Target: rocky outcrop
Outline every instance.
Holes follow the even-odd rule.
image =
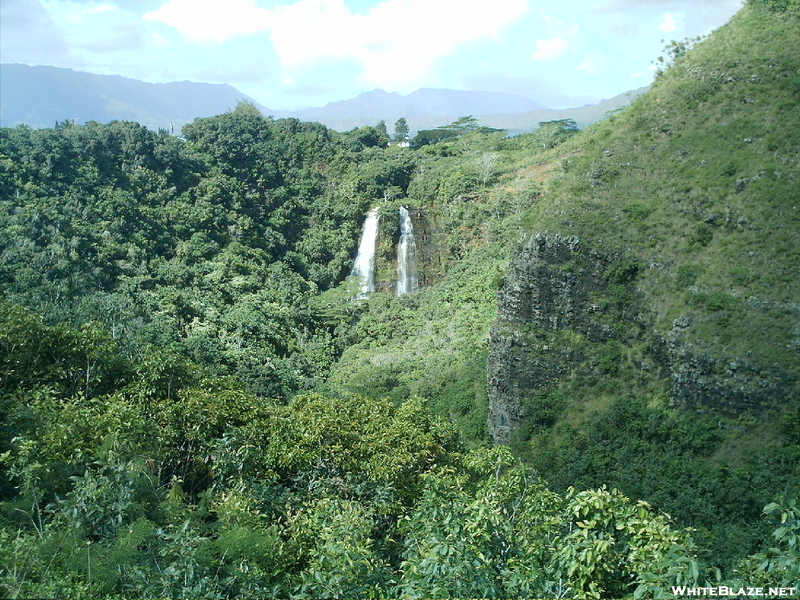
[[[498,318],[491,331],[487,372],[490,402],[489,428],[495,443],[509,443],[512,434],[528,416],[523,407],[523,399],[537,390],[552,385],[587,358],[580,344],[566,342],[557,333],[571,331],[590,343],[601,343],[614,337],[611,314],[620,311],[608,301],[609,291],[608,279],[605,274],[609,268],[609,258],[587,252],[576,237],[533,235],[519,245],[513,257],[499,297]]]
[[[602,274],[606,266],[598,257],[588,255],[581,247],[579,240],[574,237],[535,235],[518,246],[500,293],[500,321],[535,325],[546,330],[571,328],[594,329],[594,335],[601,338],[607,336],[602,327],[593,328],[591,320],[586,317],[593,312],[590,299],[593,293],[601,290]]]
[[[796,373],[756,364],[743,357],[713,357],[697,350],[686,333],[693,322],[689,314],[675,321],[674,327],[665,335],[657,333],[649,326],[653,319],[636,290],[637,262],[628,256],[602,255],[583,247],[579,238],[534,234],[521,242],[514,253],[499,298],[498,317],[491,331],[487,372],[490,411],[488,425],[495,443],[506,444],[512,441],[514,433],[527,419],[537,417],[526,412],[527,399],[567,377],[583,374],[599,377],[617,377],[614,361],[622,356],[621,348],[637,347],[640,376],[658,378],[668,392],[672,406],[689,409],[714,408],[734,415],[746,410],[758,411],[788,398],[800,397],[800,379]],[[621,376],[619,389],[624,389],[626,382]]]
[[[661,367],[661,375],[669,381],[671,406],[692,409],[710,405],[726,413],[739,413],[749,410],[758,411],[775,404],[776,400],[800,396],[800,379],[796,374],[780,369],[763,366],[741,357],[727,357],[723,359],[714,359],[705,354],[693,351],[685,339],[683,333],[693,319],[687,315],[676,320],[672,331],[662,338],[657,338],[654,350],[657,362]]]
[[[444,275],[444,256],[440,239],[441,235],[433,220],[430,210],[412,206],[407,206],[413,224],[416,237],[418,266],[418,282],[421,287],[428,286],[439,280]]]

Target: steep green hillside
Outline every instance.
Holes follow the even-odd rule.
[[[501,296],[498,321],[493,328],[489,359],[490,425],[495,440],[509,442],[556,486],[612,484],[636,496],[648,498],[685,523],[700,528],[699,536],[714,547],[714,554],[731,558],[750,547],[760,506],[780,494],[798,494],[800,396],[800,146],[800,55],[795,42],[800,36],[798,13],[749,6],[711,37],[677,60],[633,106],[564,143],[553,163],[560,171],[524,220],[527,234],[515,252]]]
[[[741,356],[765,366],[796,371],[798,347],[798,266],[800,262],[800,208],[797,191],[800,174],[800,107],[798,85],[800,54],[790,40],[798,39],[797,18],[747,9],[684,57],[657,80],[652,90],[625,112],[602,123],[572,142],[574,154],[563,157],[564,173],[527,219],[529,229],[576,235],[597,251],[618,252],[633,248],[641,266],[637,284],[654,316],[653,327],[668,332],[676,319],[691,312],[696,317],[684,333],[686,342],[716,357]]]
[[[488,427],[495,440],[506,443],[560,489],[608,484],[650,500],[698,532],[711,556],[729,565],[758,546],[760,507],[780,495],[798,495],[800,396],[800,201],[800,56],[793,42],[799,34],[797,13],[760,5],[746,7],[735,19],[667,68],[649,91],[629,108],[575,136],[549,140],[544,132],[478,148],[462,142],[436,144],[422,160],[406,201],[424,208],[434,221],[460,210],[461,223],[441,223],[442,230],[466,243],[463,253],[453,251],[446,276],[413,298],[376,297],[367,305],[360,332],[335,366],[328,385],[334,389],[390,395],[399,399],[419,393],[436,413],[448,416],[471,444],[486,444],[487,397],[492,408]],[[482,151],[499,153],[494,179],[470,192],[458,188],[459,177]],[[498,322],[493,290],[504,282]],[[518,246],[520,222],[525,233]],[[510,257],[511,269],[500,278]]]

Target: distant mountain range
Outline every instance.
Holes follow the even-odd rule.
[[[507,129],[511,134],[534,130],[541,121],[572,117],[581,128],[600,119],[607,113],[625,105],[647,88],[642,88],[593,105],[570,109],[549,109],[526,97],[505,93],[423,88],[407,95],[377,89],[348,100],[330,103],[322,107],[293,111],[278,111],[265,107],[230,85],[187,82],[154,84],[117,76],[97,75],[57,67],[2,64],[0,68],[0,126],[9,127],[24,124],[37,128],[54,126],[57,121],[74,120],[78,123],[93,121],[104,123],[114,120],[136,121],[154,130],[162,128],[179,132],[181,127],[197,118],[215,115],[234,108],[239,101],[251,102],[265,114],[278,118],[293,117],[308,121],[317,121],[341,131],[385,121],[390,131],[398,118],[406,118],[412,132],[444,125],[461,116],[470,115],[480,118],[481,124]]]
[[[389,92],[379,89],[364,93],[352,99],[328,104],[323,107],[292,112],[293,115],[302,115],[305,120],[363,118],[375,119],[395,120],[401,117],[408,119],[430,116],[436,116],[457,118],[464,115],[482,116],[494,114],[518,114],[546,108],[540,104],[523,96],[493,92],[422,88],[405,96],[395,92]]]
[[[62,68],[13,64],[1,64],[0,69],[0,125],[8,127],[23,123],[37,128],[53,127],[56,121],[75,119],[77,123],[96,121],[104,123],[114,120],[136,121],[154,130],[160,127],[167,129],[172,122],[176,130],[198,117],[215,115],[234,108],[239,100],[254,101],[230,85],[181,82],[158,84],[147,83],[119,76],[96,75]]]
[[[528,132],[537,128],[540,122],[558,119],[572,118],[582,128],[603,118],[606,114],[626,105],[648,88],[643,87],[594,104],[568,109],[549,109],[534,101],[522,96],[503,93],[422,88],[406,96],[387,92],[379,89],[361,94],[353,99],[330,103],[323,107],[287,112],[267,110],[266,114],[271,114],[276,117],[296,117],[303,120],[318,121],[331,128],[342,131],[365,125],[374,125],[381,119],[385,121],[391,133],[395,119],[405,117],[412,132],[444,125],[461,116],[470,115],[477,117],[483,125],[505,129],[511,134]]]

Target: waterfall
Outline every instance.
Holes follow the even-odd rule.
[[[398,296],[413,292],[418,289],[416,245],[413,229],[413,225],[407,208],[401,205],[399,210],[400,214],[400,225],[401,233],[398,247],[397,258],[397,267],[398,277],[396,291]]]
[[[373,208],[368,213],[363,226],[362,232],[357,255],[354,264],[351,275],[361,278],[361,294],[362,296],[375,291],[376,286],[375,277],[375,253],[378,230],[378,208]]]

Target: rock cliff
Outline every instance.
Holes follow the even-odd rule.
[[[619,362],[626,360],[632,364],[637,376],[659,380],[668,392],[671,406],[692,409],[708,407],[735,414],[749,409],[757,411],[782,398],[800,393],[800,382],[794,373],[753,363],[745,357],[712,357],[695,350],[683,333],[693,323],[690,313],[676,320],[672,330],[662,335],[652,329],[652,315],[636,288],[636,279],[641,265],[628,254],[604,255],[585,248],[577,237],[534,234],[521,241],[515,252],[499,296],[498,316],[490,335],[487,375],[490,402],[489,429],[495,443],[507,445],[526,420],[538,418],[531,410],[528,399],[568,378],[582,375],[600,378],[616,378],[624,392],[627,376],[618,375]]]
[[[615,335],[608,316],[617,310],[607,299],[609,291],[605,273],[610,265],[606,258],[586,252],[576,237],[549,236],[537,234],[520,243],[514,255],[500,293],[498,318],[491,331],[487,374],[490,402],[489,428],[495,443],[508,443],[514,431],[530,416],[524,408],[524,400],[537,391],[552,385],[586,360],[585,341],[599,343],[609,340]],[[576,343],[568,343],[563,334],[572,332]]]

